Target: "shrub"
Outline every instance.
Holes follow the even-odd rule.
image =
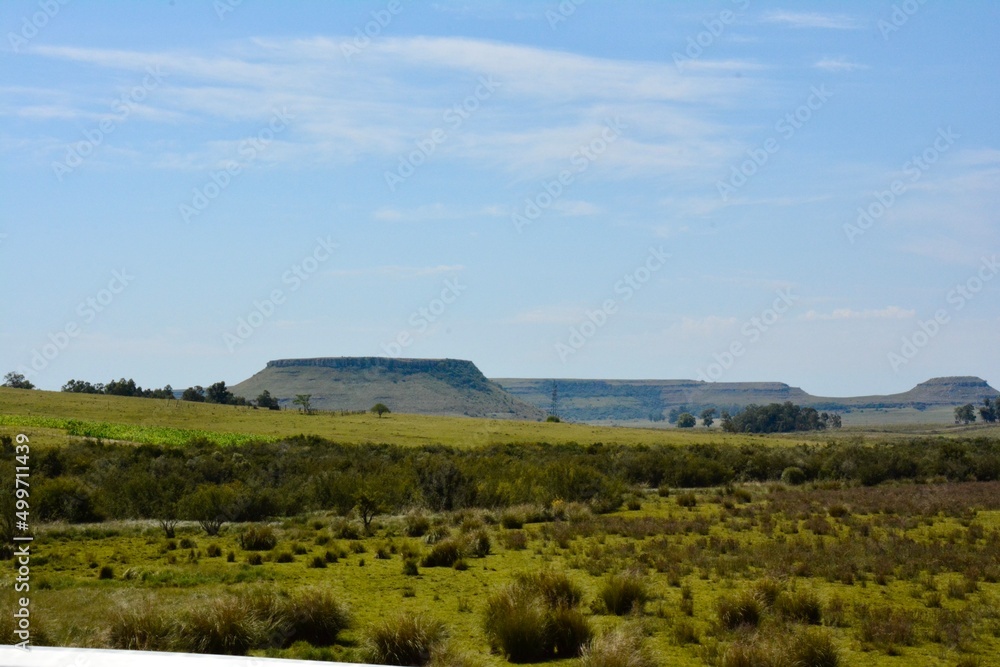
[[[405,612],[397,616],[383,620],[369,630],[365,642],[369,661],[384,665],[418,666],[429,665],[434,648],[441,645],[445,637],[445,626],[440,621],[410,612]]]
[[[115,649],[148,651],[157,650],[169,650],[171,627],[164,614],[147,601],[132,606],[120,607],[112,612],[108,638],[108,646]]]
[[[309,561],[308,566],[310,568],[314,568],[319,569],[327,567],[327,560],[323,557],[316,555]]]
[[[422,567],[452,567],[462,556],[462,548],[459,542],[453,539],[446,539],[434,545],[430,552],[424,558],[422,562]]]
[[[510,530],[502,533],[502,538],[505,548],[512,550],[524,550],[527,546],[527,534],[522,530]]]
[[[670,486],[663,484],[658,487],[657,492],[660,497],[664,498],[669,497],[670,493]]]
[[[786,468],[782,471],[781,478],[782,483],[790,485],[802,485],[806,480],[806,476],[803,470],[798,467],[791,466]]]
[[[275,563],[289,563],[294,561],[294,558],[292,554],[286,551],[278,553],[275,557]]]
[[[489,596],[485,605],[483,628],[492,650],[502,653],[511,662],[518,663],[542,661],[552,657],[553,648],[547,632],[546,623],[548,612],[542,599],[516,584],[508,584]]]
[[[284,614],[288,624],[288,637],[285,643],[290,644],[295,641],[306,641],[315,646],[327,646],[334,643],[339,632],[349,627],[351,623],[351,617],[348,608],[329,592],[311,587],[297,594],[285,605]]]
[[[642,635],[637,631],[624,627],[619,627],[593,640],[581,651],[580,667],[654,667],[656,663],[644,646]]]
[[[114,578],[114,572],[112,566],[108,565],[105,565],[100,568],[98,575],[98,579],[105,580],[109,580]]]
[[[511,509],[507,509],[502,512],[500,518],[500,523],[503,528],[510,529],[520,529],[523,527],[525,520],[524,515]]]
[[[569,579],[565,573],[555,571],[546,570],[533,573],[523,573],[517,576],[516,581],[518,585],[541,596],[550,608],[562,607],[571,608],[577,607],[582,601],[583,593],[579,586]]]
[[[180,620],[176,635],[176,649],[185,652],[230,655],[246,655],[250,649],[266,644],[275,627],[272,619],[263,617],[251,609],[244,599],[229,596],[210,601],[203,601],[187,610]]]
[[[692,492],[685,492],[677,496],[677,502],[679,506],[687,508],[693,508],[697,506],[697,496]]]
[[[773,606],[784,590],[784,585],[779,581],[770,577],[766,577],[754,583],[751,589],[752,594],[756,596],[765,606]]]
[[[492,548],[492,544],[489,535],[485,530],[480,530],[473,538],[471,542],[471,551],[476,557],[483,558],[490,554]]]
[[[762,605],[760,599],[751,592],[745,591],[733,597],[721,597],[718,603],[718,619],[722,627],[727,630],[735,630],[743,626],[755,627],[759,624],[762,611]]]
[[[406,516],[405,520],[406,532],[407,536],[412,537],[421,537],[430,529],[430,521],[426,516],[421,513],[413,513]]]
[[[555,654],[560,658],[579,656],[584,646],[591,640],[593,633],[588,619],[577,609],[562,606],[551,609],[548,620],[548,637],[552,644]]]
[[[840,661],[838,650],[829,632],[818,628],[805,628],[795,633],[788,644],[786,664],[813,667],[838,667]]]
[[[856,614],[858,618],[858,632],[862,641],[881,645],[888,648],[897,645],[912,645],[915,641],[915,618],[911,612],[890,607],[874,607],[862,604],[856,607]]]
[[[417,559],[410,557],[412,558],[405,558],[403,561],[403,574],[406,576],[417,576],[419,573]]]
[[[783,592],[776,600],[775,609],[780,616],[785,620],[813,625],[820,625],[822,618],[822,604],[816,595],[810,591]]]
[[[649,597],[644,577],[634,572],[618,574],[612,574],[605,581],[599,593],[600,598],[608,612],[617,615],[624,615],[636,611],[641,613],[642,607]]]
[[[260,553],[250,553],[247,558],[247,562],[249,565],[256,566],[263,564],[263,558]]]
[[[270,526],[266,526],[251,525],[244,530],[238,537],[238,542],[241,548],[246,551],[268,551],[274,548],[279,540]]]
[[[210,544],[206,549],[206,555],[211,558],[212,557],[220,557],[222,552],[221,547],[216,544]]]

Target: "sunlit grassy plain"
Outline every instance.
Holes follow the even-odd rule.
[[[365,635],[378,620],[402,610],[422,611],[446,623],[453,648],[467,657],[446,664],[507,665],[503,657],[489,652],[481,621],[487,595],[521,573],[550,569],[565,573],[584,590],[583,610],[597,633],[623,624],[639,629],[656,664],[765,664],[737,661],[737,654],[791,640],[804,626],[765,609],[757,631],[721,629],[718,603],[771,577],[789,594],[812,592],[821,606],[820,623],[840,652],[839,665],[1000,665],[1000,483],[892,485],[856,489],[833,484],[787,487],[778,483],[660,494],[649,488],[616,513],[596,517],[581,506],[428,514],[432,532],[448,533],[460,541],[484,531],[492,543],[489,556],[463,558],[469,569],[420,566],[415,576],[403,573],[404,552],[429,553],[427,539],[407,536],[406,517],[381,517],[370,535],[350,536],[361,526],[324,513],[273,522],[279,543],[254,566],[236,539],[244,527],[230,524],[219,537],[209,537],[195,524],[183,524],[172,541],[150,522],[113,522],[88,526],[38,525],[32,563],[32,605],[37,639],[57,645],[108,646],[112,612],[147,601],[167,618],[210,605],[221,595],[262,588],[289,593],[314,585],[331,591],[349,606],[355,620],[330,648],[298,644],[255,654],[363,661]],[[0,434],[28,433],[34,452],[101,431],[144,442],[169,444],[195,435],[236,447],[247,434],[274,440],[303,433],[351,443],[442,444],[473,447],[499,443],[606,443],[685,446],[708,442],[788,445],[818,436],[771,437],[726,435],[715,430],[655,430],[398,415],[312,415],[164,401],[0,389]],[[611,572],[640,570],[651,598],[635,614],[619,617],[601,611],[598,592]],[[847,429],[817,438],[863,438],[938,432],[995,436],[996,428],[910,427],[890,431]],[[859,605],[896,610],[900,633],[893,637],[864,619]],[[6,608],[14,580],[8,569],[3,578]],[[688,589],[694,606],[687,615],[681,592]],[[535,513],[547,519],[512,528]],[[546,663],[576,665],[576,658]],[[98,577],[109,566],[111,578]],[[326,567],[309,567],[319,558]]]

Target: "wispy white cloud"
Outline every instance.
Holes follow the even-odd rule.
[[[898,306],[889,306],[882,309],[875,309],[855,310],[848,308],[836,309],[829,313],[821,313],[814,310],[809,311],[803,315],[803,319],[812,321],[823,320],[858,320],[881,319],[910,319],[916,315],[916,311],[912,309],[905,309]]]
[[[857,30],[864,28],[864,23],[857,18],[842,14],[831,14],[816,12],[798,12],[778,10],[765,13],[762,18],[762,22],[778,24],[793,28],[812,28],[846,30]]]
[[[846,58],[838,57],[839,58],[826,57],[817,61],[812,67],[831,72],[845,72],[869,69],[869,66],[861,63],[854,62]]]
[[[419,267],[388,265],[376,267],[352,269],[338,269],[327,272],[328,276],[339,277],[380,276],[396,279],[409,279],[446,274],[457,274],[466,268],[462,265],[442,265]]]
[[[467,220],[477,218],[493,218],[509,215],[509,211],[504,207],[494,204],[472,209],[450,206],[440,203],[435,203],[411,208],[389,207],[381,207],[372,213],[373,219],[383,222],[394,222],[403,223],[426,222],[453,220]]]
[[[764,85],[753,76],[763,67],[753,61],[703,59],[682,75],[669,63],[609,59],[490,40],[448,37],[386,38],[374,41],[361,56],[346,61],[337,38],[319,37],[302,39],[257,38],[225,44],[214,50],[143,51],[37,45],[29,51],[34,56],[142,77],[148,67],[162,72],[164,84],[142,104],[141,121],[171,123],[175,143],[137,147],[153,167],[201,169],[231,160],[242,133],[258,130],[277,109],[287,109],[295,119],[266,160],[287,165],[349,164],[364,158],[386,160],[388,170],[437,128],[448,135],[428,160],[458,161],[484,168],[500,168],[521,179],[548,176],[567,166],[576,151],[600,137],[610,119],[620,118],[628,130],[589,168],[586,178],[658,177],[666,173],[688,178],[697,170],[719,169],[740,149],[731,140],[731,126],[711,111],[729,107]],[[6,108],[65,121],[82,118],[107,102],[97,90],[80,89],[55,101],[40,97],[46,90],[18,93]],[[457,127],[448,112],[479,92],[481,99]]]

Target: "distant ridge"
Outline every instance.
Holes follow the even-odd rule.
[[[867,409],[910,408],[921,409],[981,402],[983,398],[999,396],[999,392],[982,379],[974,376],[956,376],[930,379],[903,393],[854,397],[819,397],[781,382],[706,382],[691,380],[608,380],[503,378],[494,380],[511,394],[541,409],[551,410],[554,386],[557,393],[556,411],[562,418],[582,422],[651,420],[656,421],[666,418],[671,409],[685,407],[694,412],[710,406],[733,411],[751,404],[764,404],[787,401],[823,410],[844,411]]]
[[[406,359],[382,357],[326,357],[298,359],[282,359],[269,361],[263,370],[231,388],[234,394],[253,399],[266,389],[285,406],[290,407],[297,394],[310,394],[313,408],[324,410],[366,410],[380,402],[386,404],[392,411],[405,413],[541,420],[545,415],[543,411],[510,395],[483,375],[471,361],[451,359]]]

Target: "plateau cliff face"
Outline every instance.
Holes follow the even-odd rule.
[[[935,378],[920,384],[906,392],[885,396],[829,397],[814,396],[799,388],[776,382],[719,382],[711,383],[692,380],[594,380],[572,379],[496,379],[497,383],[513,395],[544,410],[552,410],[553,388],[557,394],[555,410],[560,417],[575,421],[607,421],[664,420],[672,409],[682,408],[696,413],[709,406],[734,412],[750,404],[782,403],[786,401],[823,410],[848,412],[852,410],[904,408],[922,409],[981,402],[984,397],[994,398],[1000,393],[981,378],[964,376]]]
[[[540,419],[545,416],[543,411],[510,395],[493,382],[487,379],[471,361],[448,359],[404,359],[380,357],[330,357],[303,359],[285,359],[270,361],[263,370],[230,389],[236,394],[252,399],[267,389],[282,405],[289,406],[297,394],[312,394],[311,403],[314,408],[324,410],[365,410],[380,402],[388,406],[393,412],[521,419]]]

